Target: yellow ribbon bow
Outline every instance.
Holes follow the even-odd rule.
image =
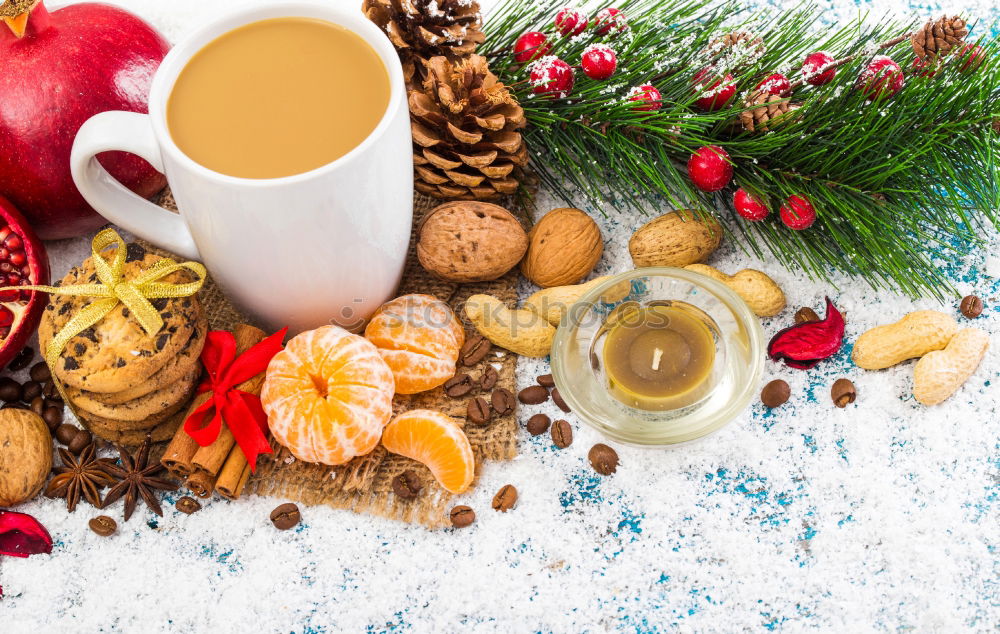
[[[69,340],[100,321],[120,303],[126,305],[150,338],[163,327],[163,320],[149,299],[184,297],[194,295],[203,286],[207,273],[203,264],[196,262],[178,263],[170,259],[162,259],[133,279],[125,280],[126,248],[124,240],[115,230],[109,228],[97,233],[92,242],[92,259],[99,283],[91,283],[68,286],[53,286],[35,285],[4,288],[0,290],[29,290],[46,292],[54,295],[83,296],[97,298],[72,317],[50,342],[45,352],[45,360],[54,375],[57,361]],[[186,269],[199,277],[195,282],[176,284],[158,281],[171,274]],[[100,252],[112,245],[118,246],[110,264]]]

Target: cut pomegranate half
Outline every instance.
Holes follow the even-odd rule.
[[[22,214],[7,199],[0,196],[0,287],[35,285],[46,285],[50,284],[49,261],[43,244]],[[37,328],[48,299],[48,293],[24,290],[0,291],[0,368],[4,367],[25,345]]]

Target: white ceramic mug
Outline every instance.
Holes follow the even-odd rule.
[[[149,115],[109,111],[92,117],[80,128],[71,153],[72,178],[87,201],[106,218],[136,235],[188,259],[202,260],[231,299],[270,327],[288,326],[294,332],[334,323],[355,328],[396,291],[410,242],[413,186],[411,137],[401,64],[388,38],[351,3],[349,8],[340,3],[287,2],[236,11],[204,26],[172,48],[153,78],[149,101]],[[195,163],[172,141],[166,122],[166,104],[177,77],[191,57],[218,36],[250,22],[279,17],[312,17],[341,25],[362,37],[379,55],[387,69],[392,88],[387,111],[371,135],[346,155],[318,169],[285,178],[247,179],[226,176]],[[166,175],[181,214],[169,212],[130,192],[106,172],[94,157],[99,153],[117,150],[138,154]]]

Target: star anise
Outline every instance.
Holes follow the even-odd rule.
[[[96,458],[96,443],[91,443],[76,457],[63,447],[58,450],[62,465],[55,469],[56,476],[51,480],[46,489],[45,494],[51,497],[65,497],[68,512],[74,512],[81,496],[96,508],[102,508],[100,490],[114,482],[113,478],[107,473],[108,460]]]
[[[122,448],[118,447],[121,466],[110,464],[105,467],[107,472],[119,480],[105,496],[105,507],[124,497],[125,503],[124,521],[128,521],[132,515],[140,498],[144,501],[148,508],[161,517],[163,513],[155,492],[156,490],[173,491],[178,489],[178,485],[154,476],[164,468],[158,461],[148,466],[148,457],[152,438],[148,436],[134,456]]]

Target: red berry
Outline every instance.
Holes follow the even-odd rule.
[[[733,203],[735,209],[740,216],[752,221],[760,221],[766,218],[769,214],[769,210],[765,203],[759,198],[750,193],[743,188],[739,188],[735,193]]]
[[[784,75],[779,73],[774,73],[763,80],[755,87],[759,90],[763,90],[768,94],[781,96],[785,95],[790,91],[791,86],[789,79]]]
[[[691,155],[687,165],[689,177],[697,188],[706,192],[713,192],[721,190],[731,181],[733,174],[733,167],[728,154],[724,149],[718,146],[704,146]]]
[[[813,225],[816,219],[816,213],[809,200],[802,196],[794,195],[787,200],[786,204],[780,207],[779,214],[784,224],[794,230],[802,230],[807,229]]]
[[[646,84],[641,86],[632,88],[628,97],[630,101],[640,102],[642,105],[633,106],[633,111],[656,111],[662,107],[662,98],[661,94],[657,88],[650,84]]]
[[[532,63],[530,71],[530,83],[535,94],[546,95],[552,97],[566,97],[572,89],[574,84],[574,76],[572,68],[564,61],[554,56],[547,56]]]
[[[609,46],[602,44],[591,44],[584,51],[581,60],[581,65],[584,72],[590,79],[601,80],[607,79],[613,75],[617,67],[617,58],[613,49]]]
[[[807,82],[812,85],[817,86],[825,85],[833,80],[836,74],[836,68],[831,68],[821,73],[819,72],[822,68],[836,61],[831,54],[821,51],[812,53],[806,57],[803,63],[801,71]]]
[[[551,49],[551,45],[548,41],[547,36],[543,33],[535,31],[531,31],[522,35],[515,44],[514,49],[514,56],[516,61],[520,63],[525,63],[548,55]]]
[[[606,35],[614,29],[617,34],[623,32],[629,28],[624,16],[619,9],[610,7],[600,10],[595,17],[594,24],[597,34],[602,36]]]
[[[875,56],[858,77],[858,87],[864,92],[869,100],[874,100],[881,97],[889,97],[897,93],[904,86],[904,77],[900,67],[897,63],[887,56]]]
[[[978,70],[985,60],[986,56],[986,51],[982,46],[971,44],[965,44],[957,53],[958,58],[964,61],[960,69],[963,72],[974,71]]]
[[[737,90],[736,84],[732,75],[727,73],[721,78],[715,75],[713,68],[705,68],[697,73],[693,79],[695,90],[702,96],[694,103],[698,108],[705,111],[713,111],[723,109],[735,95]]]
[[[557,29],[564,36],[574,36],[578,35],[584,31],[588,25],[588,21],[583,12],[575,8],[567,7],[560,10],[555,17],[554,24]]]

